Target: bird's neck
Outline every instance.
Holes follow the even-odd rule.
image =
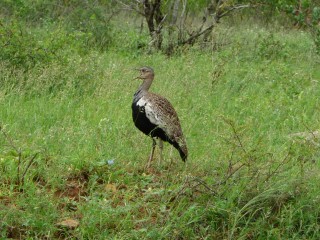
[[[152,78],[150,79],[144,79],[143,83],[141,84],[134,95],[134,97],[138,97],[142,95],[147,92],[148,92],[149,89],[152,83],[153,79]]]

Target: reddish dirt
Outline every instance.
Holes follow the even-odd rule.
[[[67,179],[67,182],[63,189],[58,189],[58,190],[54,192],[54,196],[58,198],[61,198],[66,197],[72,200],[76,201],[80,201],[82,196],[83,197],[84,197],[88,195],[87,189],[87,185],[89,178],[89,173],[87,172],[81,172],[81,173],[77,175],[71,176]]]

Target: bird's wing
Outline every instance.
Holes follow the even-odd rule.
[[[177,143],[179,147],[179,152],[182,151],[185,158],[188,154],[187,146],[182,131],[178,116],[175,110],[169,101],[165,98],[159,95],[151,93],[149,93],[142,97],[137,103],[137,104],[145,114],[149,121],[155,125],[163,130],[172,143]]]
[[[144,112],[149,121],[155,125],[159,126],[162,122],[162,120],[158,111],[157,110],[156,104],[155,104],[148,98],[144,96],[142,98],[141,97],[137,103],[137,104],[139,107],[141,112]]]
[[[177,140],[177,138],[182,137],[182,132],[178,116],[175,110],[170,102],[165,98],[159,95],[151,93],[148,94],[150,94],[148,99],[149,99],[148,103],[146,107],[146,111],[147,117],[151,120],[149,121],[154,121],[153,123],[163,129],[171,140]]]

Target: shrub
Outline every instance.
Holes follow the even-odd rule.
[[[54,52],[42,46],[40,42],[35,37],[32,33],[26,31],[25,27],[20,23],[9,23],[5,25],[0,23],[0,60],[8,62],[14,67],[28,69],[35,66],[38,63],[49,63],[54,56]]]

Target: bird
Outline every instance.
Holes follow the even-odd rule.
[[[145,66],[137,69],[140,73],[139,77],[134,78],[142,80],[142,84],[138,88],[134,94],[132,105],[132,116],[135,126],[143,133],[152,138],[152,146],[151,153],[148,160],[147,167],[149,169],[153,157],[155,148],[157,144],[155,139],[159,139],[160,156],[160,160],[162,159],[163,141],[170,143],[173,147],[177,149],[180,155],[181,159],[185,162],[188,156],[188,150],[185,138],[183,134],[178,116],[173,106],[166,98],[154,93],[148,91],[154,79],[154,71],[151,67]]]

